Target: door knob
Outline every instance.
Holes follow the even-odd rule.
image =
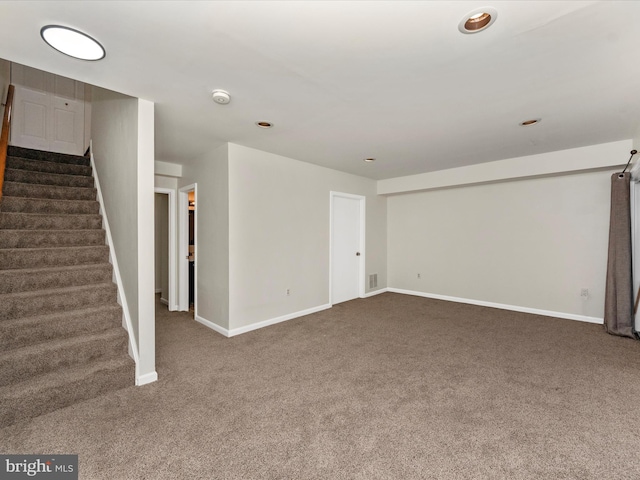
[[[356,252],[356,256],[360,256],[360,252]]]

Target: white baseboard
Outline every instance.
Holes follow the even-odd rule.
[[[155,382],[158,378],[157,372],[154,371],[137,377],[136,380],[136,386],[140,386]]]
[[[169,305],[169,301],[166,299],[161,297],[160,300],[161,303],[168,306]]]
[[[198,322],[211,329],[221,334],[226,337],[230,337],[229,330],[214,323],[198,315],[194,315],[194,319]]]
[[[566,319],[591,323],[604,324],[603,318],[585,316],[560,312],[543,310],[539,309],[496,303],[437,294],[433,294],[415,291],[393,288],[388,288],[389,293],[390,292],[418,296],[435,299],[488,307],[514,311],[539,315]]]
[[[237,335],[279,323],[296,318],[332,308],[330,304],[325,304],[300,311],[274,318],[252,324],[242,327],[231,329],[229,332],[229,336],[233,336]]]
[[[289,320],[314,313],[331,308],[331,304],[326,304],[300,311],[274,318],[266,320],[245,326],[236,328],[229,330],[197,315],[195,316],[195,320],[202,324],[227,337],[231,337],[269,326]]]
[[[389,289],[387,288],[382,288],[382,289],[371,291],[367,293],[362,297],[360,298],[367,298],[384,293],[389,291]]]

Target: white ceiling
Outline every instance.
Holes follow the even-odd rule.
[[[376,179],[389,178],[630,138],[640,127],[640,1],[484,1],[194,1],[0,2],[0,54],[2,58],[156,102],[156,160],[187,164],[223,142],[231,142]],[[38,32],[46,24],[63,24],[93,35],[107,50],[107,58],[98,62],[86,62],[66,57],[43,43]],[[457,27],[464,14],[488,4],[498,10],[497,22],[484,32],[464,36]],[[210,91],[224,88],[233,96],[230,105],[214,104]],[[542,117],[540,125],[520,128],[519,121]],[[275,127],[266,131],[253,125],[258,119],[273,122]],[[377,157],[375,164],[363,163],[364,157]]]

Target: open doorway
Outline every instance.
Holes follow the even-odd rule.
[[[173,311],[178,309],[176,296],[175,245],[176,220],[175,199],[175,190],[163,188],[155,188],[155,270],[155,292],[160,294],[160,302],[167,306],[168,310]]]
[[[179,189],[178,207],[179,214],[179,311],[191,311],[194,315],[194,319],[197,314],[197,220],[197,185],[193,184]]]

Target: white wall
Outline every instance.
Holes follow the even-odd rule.
[[[180,177],[182,176],[183,166],[180,164],[158,161],[156,160],[154,163],[155,172],[156,176]]]
[[[137,180],[137,99],[93,86],[92,125],[92,137],[93,151],[97,172],[103,191],[106,213],[109,222],[122,280],[130,311],[134,338],[138,344],[138,299],[137,276],[138,254],[137,243],[138,239]]]
[[[154,186],[157,188],[163,188],[177,190],[178,182],[176,177],[170,177],[156,174],[154,177]]]
[[[0,58],[0,103],[4,103],[6,100],[8,88],[11,82],[10,74],[11,62]],[[0,111],[4,115],[4,107]]]
[[[230,331],[285,316],[327,305],[329,301],[330,190],[366,196],[366,274],[378,273],[378,289],[386,288],[386,198],[376,195],[376,181],[229,143],[229,299]],[[290,296],[286,296],[286,288],[291,290]]]
[[[138,348],[139,360],[137,367],[138,380],[143,377],[149,380],[155,375],[155,331],[153,250],[154,246],[153,215],[153,103],[95,87],[92,92],[92,140],[95,165],[102,189],[105,212],[109,222],[113,244],[119,267],[121,279],[132,328],[131,334]]]
[[[225,329],[229,328],[229,198],[228,175],[228,146],[225,144],[199,159],[183,167],[183,176],[178,179],[178,188],[197,183],[196,213],[197,220],[196,259],[197,284],[196,297],[196,315]],[[178,252],[179,259],[185,252]]]
[[[84,145],[83,154],[90,145],[91,137],[91,116],[92,94],[92,85],[84,84]]]
[[[399,289],[554,312],[576,316],[592,321],[601,321],[603,316],[609,220],[611,170],[454,188],[391,196],[388,200],[388,242],[389,286]],[[580,296],[582,288],[589,288],[590,296],[586,299]]]

